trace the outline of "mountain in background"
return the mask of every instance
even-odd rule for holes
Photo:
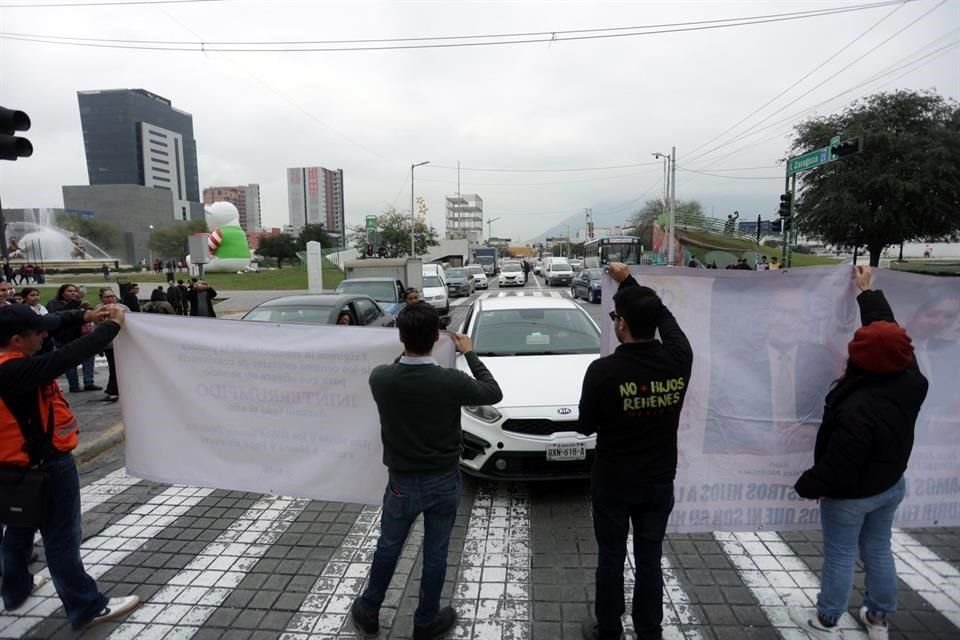
[[[698,200],[703,204],[705,213],[709,216],[724,220],[727,216],[735,211],[740,211],[740,221],[755,221],[759,213],[765,221],[775,219],[779,200],[776,194],[759,194],[755,193],[733,194],[691,194],[690,197]],[[593,206],[593,221],[596,228],[625,225],[632,215],[640,208],[647,197],[630,203],[602,204]],[[581,212],[570,216],[546,229],[535,237],[525,243],[542,243],[549,237],[566,237],[568,224],[571,235],[586,226],[585,214]],[[687,198],[686,194],[678,195],[678,200]]]

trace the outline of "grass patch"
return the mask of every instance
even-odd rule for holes
[[[919,260],[915,261],[891,261],[890,268],[894,270],[916,273],[927,275],[946,276],[960,276],[960,261],[944,261]]]

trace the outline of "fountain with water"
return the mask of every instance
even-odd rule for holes
[[[68,264],[102,262],[113,262],[114,258],[90,240],[56,225],[55,211],[47,209],[34,209],[25,211],[24,219],[7,223],[5,235],[8,241],[8,254],[11,262],[20,261],[24,263],[61,263]]]

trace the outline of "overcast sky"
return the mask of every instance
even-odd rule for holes
[[[391,205],[408,210],[410,163],[429,160],[433,166],[417,168],[416,192],[428,202],[430,221],[443,233],[444,196],[457,190],[457,161],[467,168],[568,169],[654,162],[650,153],[678,149],[677,198],[698,198],[718,218],[737,207],[745,218],[773,214],[782,188],[783,168],[775,166],[788,147],[788,134],[797,114],[888,70],[960,40],[960,0],[949,0],[888,42],[882,42],[937,5],[940,0],[919,0],[903,5],[861,39],[776,102],[716,142],[694,151],[785,89],[893,11],[891,6],[827,17],[684,33],[491,47],[336,53],[204,53],[119,50],[0,40],[0,104],[30,113],[34,157],[0,164],[0,193],[5,207],[62,207],[61,184],[88,184],[76,94],[77,90],[141,88],[157,93],[193,115],[201,186],[260,183],[265,227],[287,223],[285,167],[315,165],[343,169],[348,225]],[[136,40],[235,41],[348,39],[483,34],[630,26],[749,16],[856,5],[842,0],[755,2],[333,2],[254,0],[120,7],[16,8],[3,6],[63,0],[1,0],[0,32]],[[461,192],[481,194],[494,235],[526,240],[589,206],[606,220],[624,218],[635,204],[661,193],[662,166],[575,172],[511,173],[463,171]],[[838,110],[857,97],[895,88],[932,89],[955,99],[960,93],[960,48],[955,47],[818,106],[817,114]],[[758,128],[795,116],[734,143],[722,144],[768,117]],[[882,45],[831,80],[823,81],[878,45]],[[702,170],[732,177],[703,176],[683,169]]]

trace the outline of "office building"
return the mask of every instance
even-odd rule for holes
[[[447,239],[466,239],[472,242],[480,242],[483,237],[483,200],[478,194],[457,194],[446,196],[446,230],[445,234]]]
[[[260,192],[258,183],[238,186],[219,186],[204,188],[203,193],[203,203],[207,205],[217,202],[229,202],[238,208],[240,219],[240,226],[248,233],[256,232],[261,228],[260,207]]]
[[[78,91],[78,99],[90,185],[136,185],[169,191],[171,195],[171,220],[188,220],[201,212],[196,148],[192,116],[173,107],[170,100],[141,89]]]
[[[337,241],[340,248],[344,248],[345,234],[343,179],[343,170],[329,170],[322,167],[287,168],[288,203],[289,207],[289,225],[296,234],[307,224],[323,224],[325,230]]]

